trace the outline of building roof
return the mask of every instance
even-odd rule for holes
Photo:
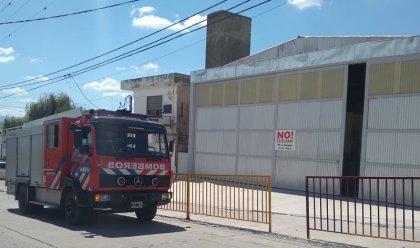
[[[180,84],[189,84],[190,80],[190,76],[188,75],[183,74],[179,73],[169,73],[171,74],[166,74],[144,77],[125,80],[122,80],[120,86],[122,90],[134,90],[135,88],[160,85],[160,86]]]
[[[195,83],[235,78],[267,73],[273,73],[281,71],[293,70],[315,66],[340,64],[359,61],[365,61],[370,59],[413,54],[420,54],[420,36],[363,36],[359,37],[299,37],[263,51],[249,56],[220,67],[197,71],[191,73],[191,83]]]
[[[394,39],[407,37],[409,36],[339,36],[335,37],[307,36],[298,36],[297,38],[290,40],[265,50],[238,60],[226,65],[234,65],[253,62],[264,60],[277,58],[301,54],[310,52],[327,50],[328,49],[338,48],[355,44],[362,43]]]

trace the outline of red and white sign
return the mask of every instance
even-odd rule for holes
[[[287,150],[291,151],[295,150],[296,136],[296,130],[276,130],[275,137],[275,150]]]

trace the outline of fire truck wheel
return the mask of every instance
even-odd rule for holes
[[[24,185],[23,185],[19,187],[18,198],[18,202],[19,210],[22,214],[26,214],[38,212],[43,209],[43,206],[41,205],[32,204],[28,202],[27,191],[27,187]]]
[[[71,224],[76,225],[82,224],[85,219],[87,210],[86,209],[81,207],[77,204],[75,195],[73,191],[71,191],[66,194],[64,202],[64,212],[66,221]]]
[[[135,213],[138,219],[142,221],[151,221],[155,217],[157,210],[157,206],[149,206],[135,211]]]

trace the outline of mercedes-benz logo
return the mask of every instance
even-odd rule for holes
[[[141,186],[143,183],[143,179],[139,176],[138,176],[134,178],[134,185],[139,186]]]
[[[118,177],[117,180],[117,184],[120,186],[124,186],[126,182],[125,178],[123,177]]]

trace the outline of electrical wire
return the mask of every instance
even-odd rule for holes
[[[186,46],[180,48],[171,52],[158,57],[148,61],[136,66],[139,67],[158,60],[169,56],[185,49],[197,44],[206,40],[206,38],[204,38],[197,41]],[[267,10],[253,16],[252,18],[256,18],[267,13],[271,11],[287,4],[288,2],[286,1],[273,7]],[[115,73],[109,74],[96,79],[90,81],[98,81],[106,78],[109,77],[123,73],[127,71],[133,70],[133,68],[128,68],[123,70],[122,70]],[[102,97],[98,99],[101,99],[106,98],[108,97]],[[97,99],[93,99],[96,100],[98,100]]]
[[[95,57],[91,59],[86,60],[75,65],[50,73],[34,78],[23,81],[16,83],[5,85],[2,87],[0,87],[0,90],[15,88],[19,84],[36,80],[46,76],[49,76],[66,70],[91,61],[95,59],[103,56],[112,52],[120,49],[128,45],[141,40],[169,28],[186,20],[198,14],[197,13],[196,13],[178,22],[156,31],[152,33],[118,48],[114,49],[113,50]],[[135,49],[112,58],[105,61],[87,67],[83,69],[80,69],[71,73],[74,75],[80,75],[82,71],[91,68],[95,67],[96,70],[98,65],[109,61],[117,57],[121,57],[128,54],[133,51],[138,51],[142,52],[150,49],[157,46],[157,45],[147,48],[149,46],[153,44],[163,40],[176,34],[181,33],[185,31],[194,26],[195,26],[207,20],[203,20],[198,22],[166,36]],[[228,9],[229,10],[233,9],[246,3],[251,0],[246,0]],[[19,85],[19,87],[22,87],[42,83],[40,82],[31,83],[22,85]],[[44,81],[42,82],[54,80],[64,77],[62,76],[57,76]],[[218,5],[228,0],[224,0],[216,4]],[[213,5],[205,9],[211,8],[215,5]],[[205,10],[198,12],[199,13],[204,12]],[[185,32],[184,35],[189,33],[190,32]],[[208,25],[204,25],[203,28],[207,26]],[[73,74],[77,72],[79,74]],[[163,43],[169,42],[170,40],[169,41]]]
[[[77,82],[73,76],[70,76],[71,80],[72,79],[79,90],[80,92],[87,101],[93,106],[98,109],[100,108],[94,104],[83,92],[80,88]]]
[[[12,2],[15,0],[11,0],[10,2],[6,4],[6,6],[1,9],[0,12],[1,13],[6,9],[12,5]]]
[[[53,19],[57,18],[61,18],[70,16],[83,14],[100,10],[117,7],[123,5],[125,5],[131,3],[141,1],[139,0],[132,0],[125,2],[111,5],[93,9],[86,10],[70,13],[53,16],[47,17],[38,18],[34,19],[29,19],[16,21],[12,21],[8,22],[8,19],[10,19],[10,17],[4,22],[0,22],[0,25],[14,24],[21,23],[25,23],[37,21]]]
[[[205,38],[197,41],[188,45],[175,50],[171,52],[155,58],[141,64],[135,66],[139,67],[153,62],[169,56],[185,49],[204,41],[206,39]],[[134,70],[134,68],[127,68],[127,69],[119,71],[115,73],[109,74],[93,80],[89,80],[92,81],[97,81],[119,74],[132,70]],[[99,100],[104,98],[108,98],[110,96],[107,96],[103,97],[92,100],[93,101]],[[52,93],[56,91],[51,91],[49,92],[43,93],[36,95],[38,96],[43,95],[47,93]],[[68,88],[68,89],[75,88],[76,86]]]
[[[288,4],[288,1],[286,0],[286,1],[277,5],[276,5],[269,9],[265,11],[260,13],[253,16],[252,18],[255,18],[265,14],[273,10]]]
[[[15,10],[16,11],[12,13],[14,14],[12,14],[7,18],[5,20],[6,22],[15,15],[24,7],[31,1],[29,0],[28,0],[22,4],[19,8]]]
[[[23,27],[26,23],[23,23],[20,25],[7,35],[3,36],[3,37],[0,41],[1,42],[5,40],[6,38],[10,37]],[[39,15],[43,11],[47,10],[48,6],[49,7],[57,1],[58,0],[52,0],[48,5],[44,7],[39,11],[32,16],[31,18],[33,18]]]
[[[71,75],[79,75],[99,68],[104,66],[126,58],[130,57],[139,53],[144,52],[151,49],[167,43],[171,41],[191,33],[195,32],[204,28],[208,26],[206,25],[199,27],[191,31],[183,32],[183,31],[187,30],[193,26],[197,25],[202,22],[207,21],[205,20],[194,24],[179,31],[152,42],[148,44],[135,49],[112,58],[90,66],[71,73]],[[236,13],[234,14],[239,14],[267,3],[274,0],[266,0]],[[213,25],[223,20],[231,17],[231,15],[226,16],[226,17],[219,19],[210,25]],[[182,33],[181,34],[166,40],[165,39],[178,33]],[[227,10],[230,10],[237,6],[235,6]],[[157,44],[151,45],[151,44],[158,42]],[[242,4],[250,0],[240,3]]]
[[[61,81],[70,77],[71,76],[76,76],[104,66],[108,64],[113,63],[120,60],[151,49],[155,47],[159,46],[175,39],[186,35],[190,33],[195,32],[209,25],[205,25],[194,30],[182,33],[179,35],[167,40],[161,42],[152,46],[147,47],[141,50],[135,49],[129,52],[124,54],[124,56],[120,55],[111,59],[102,62],[74,72],[57,77],[49,80],[57,79],[57,80],[49,83],[26,90],[29,91],[33,90]],[[274,0],[267,0],[249,7],[236,13],[239,14],[267,3]],[[228,15],[227,17],[220,19],[210,25],[214,25],[214,24],[232,16],[233,15]],[[1,97],[0,99],[9,97],[10,96],[16,95],[16,93]],[[249,1],[247,0],[235,6],[243,4]],[[175,34],[183,31],[185,30],[179,30],[181,31],[175,32]],[[189,27],[196,25],[195,23]],[[47,79],[43,82],[48,81]],[[184,29],[188,29],[188,27]],[[155,43],[155,41],[151,43]],[[138,50],[134,52],[134,50]],[[160,40],[163,38],[159,39]]]
[[[130,54],[125,53],[124,56],[117,56],[117,58],[110,59],[102,62],[77,71],[54,78],[48,80],[53,80],[58,79],[55,81],[51,82],[44,85],[39,86],[26,90],[29,91],[34,90],[63,80],[68,78],[71,76],[77,76],[93,70],[115,62],[142,52],[149,50],[153,48],[169,42],[173,40],[204,28],[209,25],[205,25],[195,29],[191,31],[182,33],[185,30],[180,30],[174,34],[181,32],[181,34],[170,39],[163,41],[152,46],[147,47],[141,50],[135,49],[133,50],[138,50],[133,53],[128,52]],[[238,12],[235,14],[239,14],[267,3],[274,0],[266,0]],[[227,15],[229,16],[224,17],[211,24],[212,25],[225,19],[231,17],[231,15]],[[0,99],[15,95],[17,94],[11,94],[6,96],[0,97]],[[235,6],[241,5],[249,1],[249,0],[241,3]],[[197,24],[194,24],[184,29],[187,29]],[[42,82],[49,81],[45,80]],[[233,8],[232,6],[229,10]],[[155,41],[151,43],[155,43]]]
[[[206,40],[206,37],[202,39],[197,41],[186,46],[180,48],[171,52],[153,59],[136,66],[141,66],[158,60],[167,57],[180,51],[190,47]],[[133,70],[133,68],[127,68],[127,69],[114,73],[106,75],[91,81],[98,81],[105,78],[109,77],[126,72],[126,71]],[[282,3],[271,8],[265,11],[255,15],[252,17],[254,18],[258,17],[271,11],[286,4],[287,4],[287,0],[286,2]],[[102,97],[91,100],[92,101],[96,101],[110,97],[108,96],[104,96],[106,97]],[[73,87],[72,87],[70,88],[75,88]],[[43,93],[41,94],[46,94],[44,93]],[[12,106],[11,106],[9,107],[14,107]],[[18,107],[17,107],[15,108],[20,108]]]
[[[180,48],[171,52],[155,58],[141,64],[135,66],[139,67],[153,62],[169,56],[185,49],[204,41],[206,39],[205,38],[197,41],[186,46]],[[119,74],[132,70],[135,70],[132,68],[127,68],[127,69],[110,74],[101,77],[90,81],[97,81]],[[107,98],[110,96],[104,96],[106,97],[102,97],[92,100],[93,101],[99,100],[102,99]],[[56,91],[49,91],[51,92],[47,92],[36,95],[39,96],[43,95],[47,93],[52,93]],[[76,86],[68,88],[68,89],[75,88]]]
[[[0,87],[0,89],[8,89],[4,87],[17,85],[24,86],[30,85],[32,84],[20,85],[20,84],[40,79],[45,76],[50,76],[64,71],[78,66],[89,62],[114,52],[122,49],[133,44],[150,37],[161,32],[181,23],[187,20],[192,17],[202,13],[219,5],[229,0],[223,0],[202,10],[191,15],[183,19],[165,27],[149,34],[141,37],[140,38],[125,44],[109,51],[96,56],[73,65],[44,75],[42,76],[31,79],[26,80],[15,83],[7,84]],[[56,78],[51,78],[51,80],[54,80],[60,77],[54,77]]]

